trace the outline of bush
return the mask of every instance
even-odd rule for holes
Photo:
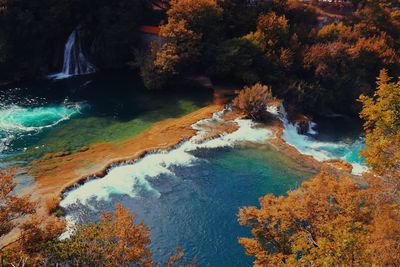
[[[274,98],[270,89],[268,86],[258,83],[250,87],[245,87],[233,101],[233,107],[251,118],[256,121],[264,121],[269,118],[269,114],[267,111],[267,107],[268,103],[275,99]]]

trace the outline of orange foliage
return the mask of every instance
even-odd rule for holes
[[[109,247],[106,252],[106,261],[112,262],[112,265],[124,266],[129,263],[136,263],[145,266],[152,266],[152,254],[148,247],[151,243],[150,238],[150,232],[148,227],[142,223],[135,224],[136,215],[123,207],[119,202],[114,213],[103,213],[101,220],[104,225],[99,237],[111,241],[115,240]]]
[[[246,115],[251,117],[252,119],[258,121],[267,119],[267,109],[268,103],[274,99],[271,92],[270,87],[258,83],[251,87],[245,87],[233,101],[233,107],[244,113]]]
[[[382,70],[378,79],[378,88],[373,97],[361,96],[360,101],[363,105],[363,109],[360,115],[365,121],[364,127],[366,132],[366,148],[362,153],[369,165],[377,172],[382,175],[389,173],[394,176],[399,177],[400,167],[400,80],[393,83],[386,70]]]
[[[46,211],[50,214],[54,212],[55,212],[59,205],[60,199],[56,197],[51,197],[53,198],[48,198],[46,202],[45,203],[45,207]]]
[[[44,252],[44,257],[54,264],[60,263],[68,265],[79,263],[88,266],[127,266],[130,264],[135,264],[135,266],[152,266],[153,261],[151,251],[148,246],[150,245],[150,232],[147,226],[142,223],[135,223],[136,216],[128,210],[118,203],[114,212],[104,212],[99,222],[87,223],[77,225],[75,230],[69,238],[49,244]]]
[[[35,203],[31,202],[28,196],[24,196],[20,197],[12,194],[12,190],[13,191],[16,185],[13,180],[13,170],[3,171],[0,170],[0,238],[9,233],[15,226],[18,220],[26,216],[35,212]]]
[[[277,197],[270,195],[265,196],[260,199],[261,208],[247,207],[240,209],[239,220],[241,224],[252,228],[252,238],[240,238],[239,242],[244,246],[247,254],[255,257],[254,266],[398,266],[400,262],[400,223],[399,204],[392,201],[384,202],[375,198],[374,189],[363,190],[349,178],[345,177],[337,178],[326,173],[322,173],[313,179],[304,183],[299,189],[289,192],[287,197],[283,196]],[[385,220],[389,223],[391,227],[383,227]],[[384,253],[381,248],[388,248]]]

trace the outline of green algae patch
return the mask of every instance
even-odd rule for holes
[[[48,131],[36,142],[27,148],[25,152],[13,159],[22,160],[31,160],[43,158],[47,154],[52,154],[62,152],[74,153],[97,143],[110,143],[119,144],[126,140],[134,137],[150,128],[153,124],[170,118],[178,118],[197,110],[211,102],[207,100],[199,101],[193,101],[185,99],[177,100],[174,104],[157,106],[156,110],[144,111],[136,117],[131,119],[121,119],[109,116],[98,116],[82,114],[81,117],[74,118]]]

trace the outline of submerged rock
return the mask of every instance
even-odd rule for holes
[[[308,133],[310,128],[311,120],[311,119],[304,115],[297,115],[293,120],[293,122],[296,126],[297,124],[297,129],[298,133],[303,135]]]

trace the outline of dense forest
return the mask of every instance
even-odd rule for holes
[[[362,152],[370,171],[358,180],[351,176],[337,177],[325,170],[285,196],[266,195],[260,198],[260,207],[249,206],[241,208],[238,215],[239,224],[250,228],[252,237],[238,237],[247,255],[254,257],[254,266],[400,266],[400,79],[400,61],[400,2],[396,0],[355,0],[346,2],[334,1],[336,11],[332,13],[317,1],[277,0],[181,0],[160,1],[140,0],[31,0],[0,0],[0,84],[39,79],[52,72],[60,69],[65,41],[73,30],[78,29],[84,51],[100,72],[112,69],[128,68],[132,72],[140,73],[144,84],[150,90],[166,90],[189,77],[208,76],[216,86],[228,86],[236,89],[244,88],[232,102],[234,108],[255,121],[270,121],[266,103],[279,99],[298,112],[312,115],[338,113],[361,117],[364,121],[365,148]],[[152,257],[150,230],[145,224],[137,221],[134,213],[117,204],[115,212],[104,212],[99,222],[80,224],[70,238],[60,239],[60,235],[66,231],[62,212],[56,200],[50,201],[45,209],[47,213],[57,216],[45,216],[37,213],[37,204],[28,197],[16,196],[12,193],[16,185],[13,180],[14,169],[0,171],[0,238],[10,233],[23,217],[20,234],[15,241],[0,248],[1,260],[14,266],[128,266],[133,263],[137,266],[152,266],[156,263]],[[159,26],[159,33],[151,43],[145,42],[139,28],[143,25]],[[184,252],[178,248],[167,263],[158,263],[168,266],[191,266],[181,262]]]
[[[125,0],[109,2],[84,0],[64,1],[34,1],[2,0],[0,12],[0,79],[7,80],[24,79],[42,76],[60,68],[62,61],[63,46],[68,36],[75,28],[79,27],[84,50],[100,70],[124,67],[130,62],[139,62],[145,85],[150,89],[160,89],[184,76],[202,74],[210,76],[214,83],[230,83],[239,86],[260,82],[271,85],[274,95],[311,112],[340,112],[357,114],[361,108],[355,101],[360,94],[372,95],[375,87],[375,80],[381,68],[386,68],[392,76],[399,76],[399,38],[400,16],[397,1],[353,1],[352,12],[334,17],[324,16],[321,9],[295,1],[271,0],[265,1],[230,0],[218,1],[133,1]],[[160,39],[152,43],[148,52],[134,53],[138,49],[144,50],[137,27],[144,24],[160,25]],[[157,8],[154,2],[164,8]]]

